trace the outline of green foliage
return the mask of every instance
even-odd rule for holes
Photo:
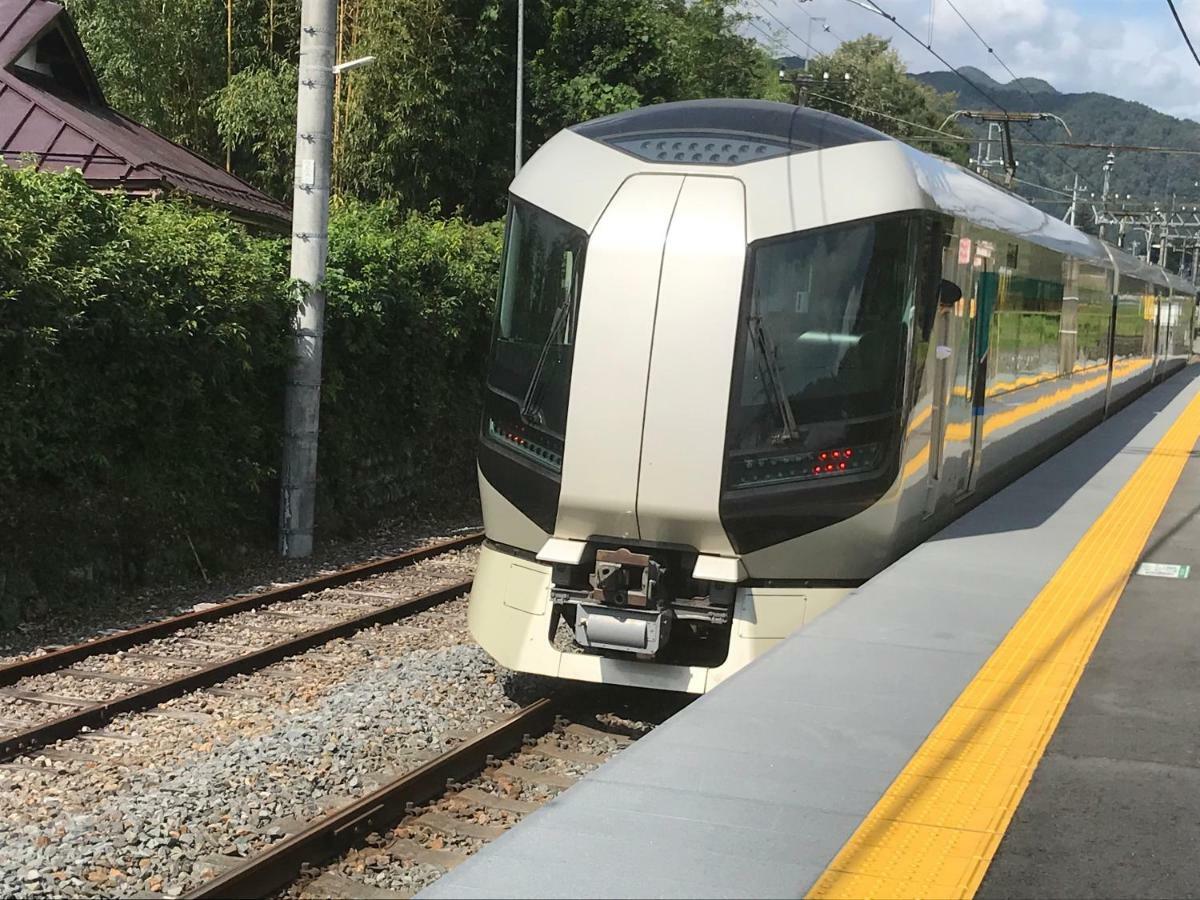
[[[287,302],[279,274],[283,259],[278,241],[250,238],[222,217],[175,203],[139,203],[93,193],[79,175],[51,176],[0,168],[0,422],[0,525],[6,555],[37,552],[39,572],[53,576],[81,560],[97,560],[96,580],[119,582],[140,577],[153,551],[191,534],[197,539],[243,528],[261,517],[261,488],[274,467],[275,426],[284,361]]]
[[[530,67],[533,115],[545,137],[570,124],[607,114],[654,103],[709,97],[760,97],[768,95],[774,74],[773,65],[754,40],[741,36],[736,29],[746,18],[734,4],[717,0],[654,0],[570,0],[556,5],[549,17],[549,30],[543,46],[534,54]]]
[[[463,209],[476,220],[499,216],[502,187],[511,176],[513,97],[512,20],[504,21],[505,5],[495,0],[362,0],[354,16],[344,57],[375,56],[377,62],[346,77],[341,88],[334,156],[336,186],[339,192],[363,198],[396,198],[417,209],[436,202],[449,209]]]
[[[339,78],[335,113],[334,186],[339,193],[364,199],[395,198],[414,208],[460,209],[475,222],[500,216],[513,163],[516,0],[342,0],[337,40],[342,59],[373,55],[377,62]],[[299,0],[235,0],[232,78],[226,78],[226,0],[67,0],[103,85],[114,106],[213,159],[231,149],[234,172],[279,197],[286,195],[292,176]],[[779,89],[768,54],[737,30],[744,18],[735,0],[527,0],[525,156],[560,128],[596,116],[654,102],[714,96],[774,97]]]
[[[226,70],[224,3],[204,0],[65,0],[66,6],[76,22],[80,35],[98,74],[108,102],[117,110],[212,159],[222,152],[210,115],[204,108],[205,101],[224,83]]]
[[[251,236],[224,215],[201,211],[179,202],[140,202],[93,193],[78,174],[52,175],[0,167],[0,423],[0,609],[11,585],[33,580],[42,596],[81,596],[140,581],[152,572],[192,566],[190,539],[210,570],[243,544],[271,545],[274,532],[283,387],[290,344],[286,242]],[[341,523],[395,513],[456,491],[472,478],[479,391],[500,242],[500,225],[472,226],[462,221],[355,203],[338,205],[332,225],[318,516],[325,534]]]
[[[254,67],[235,73],[229,83],[209,99],[208,104],[221,140],[226,146],[240,150],[237,162],[242,173],[254,178],[260,188],[277,197],[285,197],[291,190],[292,163],[295,145],[295,114],[297,98],[298,76],[296,66],[279,61],[272,67]]]
[[[844,42],[831,55],[815,57],[810,64],[810,72],[830,73],[829,86],[815,89],[808,95],[811,106],[854,119],[903,140],[919,139],[919,147],[963,163],[967,162],[968,152],[964,144],[953,142],[927,142],[931,129],[937,130],[955,109],[953,99],[909,77],[905,65],[888,40],[874,35],[866,35],[856,40]],[[952,135],[963,136],[967,133],[951,124],[945,130]]]
[[[418,496],[438,502],[461,496],[472,487],[481,392],[502,236],[501,222],[475,227],[460,219],[406,212],[392,202],[369,205],[348,200],[336,206],[331,225],[324,385],[322,398],[318,514],[322,529],[337,529],[347,522],[398,510]]]

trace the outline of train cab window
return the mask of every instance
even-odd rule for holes
[[[913,215],[827,228],[762,242],[751,249],[747,295],[744,300],[729,422],[727,481],[728,488],[754,487],[854,473],[875,467],[883,458],[883,448],[897,419],[903,396],[905,348],[912,308],[912,284],[919,220]]]
[[[586,232],[540,209],[514,198],[509,210],[483,425],[484,436],[524,461],[560,472],[584,251],[587,240]]]

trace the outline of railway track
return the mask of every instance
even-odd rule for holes
[[[610,724],[598,727],[598,718],[571,708],[565,701],[540,698],[476,735],[463,737],[457,745],[422,766],[391,781],[340,810],[317,819],[257,855],[230,863],[229,868],[184,896],[190,898],[305,897],[369,897],[379,900],[410,897],[626,746],[640,732]],[[402,872],[400,888],[379,886],[397,872]]]
[[[471,579],[453,578],[409,597],[378,589],[379,576],[408,569],[479,543],[483,535],[476,533],[266,592],[240,596],[161,621],[0,666],[0,762],[91,729],[100,728],[118,715],[154,707],[169,699],[219,683],[235,675],[252,672],[309,649],[372,626],[394,622],[459,596],[471,588]]]

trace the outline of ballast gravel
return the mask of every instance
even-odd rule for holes
[[[459,598],[395,624],[371,628],[211,689],[176,699],[143,714],[119,717],[98,734],[81,736],[0,769],[0,896],[124,896],[148,892],[176,896],[218,874],[228,857],[245,857],[280,839],[321,812],[341,806],[442,751],[450,732],[475,732],[517,707],[524,686],[514,685],[470,639],[465,627],[466,600]],[[427,583],[471,571],[474,554],[468,552],[389,578],[371,589],[410,593],[413,581]]]
[[[105,790],[106,773],[81,767],[66,780],[77,783],[54,797],[42,796],[42,809],[25,808],[0,820],[0,894],[121,895],[150,890],[175,895],[219,873],[209,856],[246,856],[283,837],[290,825],[353,799],[397,772],[412,768],[440,750],[446,731],[480,729],[488,716],[513,708],[490,661],[479,649],[462,645],[436,650],[414,650],[401,660],[385,661],[365,677],[341,686],[310,711],[289,717],[285,711],[249,734],[219,745],[194,745],[171,765],[136,769],[117,790]],[[48,787],[54,776],[43,780],[35,773],[4,786],[7,793]]]

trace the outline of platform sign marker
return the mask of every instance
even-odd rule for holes
[[[1169,578],[1184,579],[1189,577],[1190,565],[1169,564],[1144,562],[1137,567],[1136,574],[1145,576]]]

